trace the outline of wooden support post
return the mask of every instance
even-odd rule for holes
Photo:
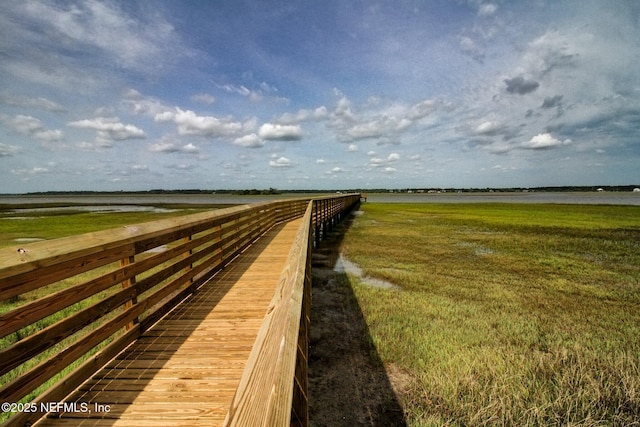
[[[313,201],[314,217],[314,234],[315,248],[318,248],[320,245],[320,237],[321,239],[320,231],[320,227],[319,202],[316,200]]]
[[[188,266],[184,268],[183,273],[183,274],[187,275],[192,268],[193,268],[193,264],[189,264]],[[183,258],[188,258],[193,254],[193,250],[188,250],[190,251],[186,251],[183,255]],[[183,241],[186,245],[187,244],[192,240],[192,236],[190,235],[184,238],[183,237]],[[193,276],[189,281],[188,284],[193,283]]]
[[[125,267],[135,262],[135,256],[130,256],[125,258],[120,261],[120,266]],[[124,289],[135,285],[136,281],[135,275],[134,277],[127,279],[122,282],[122,288]],[[132,307],[133,305],[137,304],[137,297],[134,296],[134,298],[125,302],[123,306],[123,310],[125,311]],[[127,331],[133,328],[134,324],[138,323],[138,319],[137,316],[134,320],[125,325],[125,330]]]

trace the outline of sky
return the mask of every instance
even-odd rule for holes
[[[640,184],[640,2],[633,0],[521,0],[410,0],[122,1],[60,1],[0,0],[0,194],[42,191],[115,191],[162,189],[213,189],[470,188]]]

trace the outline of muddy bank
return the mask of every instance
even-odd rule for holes
[[[312,426],[406,426],[403,413],[387,371],[378,356],[344,268],[334,268],[339,257],[340,239],[344,230],[350,224],[348,219],[314,253],[312,273],[313,281],[309,367],[310,422]],[[388,371],[393,372],[392,366]]]

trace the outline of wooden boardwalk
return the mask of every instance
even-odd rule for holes
[[[78,411],[60,414],[60,418],[43,418],[36,426],[215,426],[222,425],[286,261],[294,238],[302,220],[298,219],[274,227],[186,301],[178,306],[84,384],[66,402],[78,402]],[[79,412],[86,407],[89,412]]]

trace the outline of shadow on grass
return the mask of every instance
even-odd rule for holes
[[[313,293],[312,298],[309,373],[310,422],[312,426],[407,426],[404,414],[383,364],[378,354],[348,277],[345,273],[333,271],[344,234],[355,218],[350,214],[314,251],[312,274]]]

